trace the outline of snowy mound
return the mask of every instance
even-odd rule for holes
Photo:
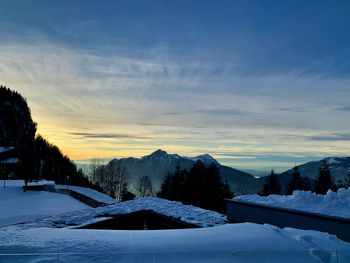
[[[125,214],[137,211],[144,210],[151,210],[160,214],[172,217],[177,218],[185,222],[205,227],[209,226],[213,226],[219,224],[224,224],[226,221],[226,216],[213,211],[207,210],[197,207],[190,205],[184,205],[180,202],[173,201],[169,201],[164,199],[152,197],[147,197],[139,199],[123,202],[119,204],[108,210],[108,214]]]
[[[304,211],[326,215],[340,217],[350,219],[350,188],[346,189],[342,188],[335,192],[329,190],[326,195],[318,195],[309,191],[294,191],[292,195],[285,196],[279,195],[272,195],[265,197],[257,195],[246,195],[235,197],[234,200],[242,201],[243,202],[260,204],[282,208],[294,209]]]
[[[43,226],[48,227],[57,227],[80,226],[90,224],[102,220],[111,215],[119,215],[144,210],[151,210],[160,214],[180,219],[185,222],[197,225],[203,227],[207,227],[225,224],[227,220],[226,216],[213,211],[203,209],[189,205],[184,205],[180,202],[170,201],[164,199],[151,197],[147,197],[138,199],[98,208],[85,209],[80,211],[75,211],[39,220],[23,225],[24,228],[39,227]]]

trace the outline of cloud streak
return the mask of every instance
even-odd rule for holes
[[[72,135],[79,136],[87,138],[91,138],[106,139],[149,139],[149,137],[135,136],[123,134],[103,134],[89,133],[75,132],[73,133],[69,133]]]
[[[333,134],[317,136],[313,136],[309,137],[310,140],[321,141],[350,141],[350,133],[341,134],[333,133]]]
[[[157,56],[152,56],[152,51],[144,50],[145,55],[141,56],[127,57],[117,51],[107,54],[84,49],[78,50],[39,39],[35,46],[18,41],[7,44],[0,43],[0,75],[2,83],[21,92],[27,98],[35,119],[39,124],[39,132],[46,136],[74,158],[108,157],[111,151],[118,152],[118,148],[110,148],[110,144],[116,142],[130,144],[129,155],[141,156],[146,153],[145,148],[163,148],[185,155],[195,155],[199,153],[217,153],[220,147],[225,147],[225,153],[243,157],[254,153],[258,156],[272,152],[279,154],[291,152],[304,156],[317,155],[345,154],[350,151],[349,136],[346,132],[350,127],[339,111],[349,111],[348,107],[338,107],[348,104],[350,79],[344,78],[331,78],[322,74],[312,76],[301,74],[302,70],[261,76],[257,74],[242,74],[236,65],[205,60],[201,57],[173,57],[169,54],[157,52]],[[323,147],[314,144],[322,141]],[[237,65],[244,62],[234,61]],[[236,146],[240,142],[244,146]]]

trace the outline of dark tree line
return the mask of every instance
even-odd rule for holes
[[[34,159],[33,153],[36,129],[37,129],[37,124],[32,119],[30,110],[25,99],[17,92],[3,86],[0,86],[0,146],[14,147],[16,150],[21,160],[19,172],[27,182],[34,173],[33,163]]]
[[[326,160],[324,159],[321,166],[319,170],[318,176],[316,178],[315,188],[315,192],[321,194],[326,194],[328,190],[332,190],[336,192],[337,188],[334,183],[334,179],[331,175],[331,173]]]
[[[117,161],[113,161],[108,164],[105,164],[98,159],[94,159],[90,161],[90,167],[89,176],[94,185],[98,186],[104,192],[110,196],[120,201],[132,200],[136,197],[132,192],[129,191],[128,177],[128,173],[125,167],[124,167]]]
[[[281,194],[281,186],[276,174],[275,175],[274,170],[271,170],[271,173],[261,192],[259,192],[259,195],[263,196],[267,196],[273,194],[277,194],[277,195]]]
[[[76,165],[70,160],[68,156],[63,155],[57,146],[51,144],[41,136],[39,134],[35,139],[33,154],[33,158],[34,172],[29,179],[34,180],[50,180],[55,181],[56,184],[65,184],[88,187],[97,190],[104,192],[99,186],[89,181],[87,177],[84,174],[81,169],[77,169]]]
[[[286,194],[288,195],[292,194],[296,190],[301,190],[308,191],[312,190],[317,194],[322,194],[322,195],[326,194],[328,190],[336,191],[339,188],[335,185],[333,176],[332,176],[326,160],[324,158],[315,181],[314,189],[313,190],[310,184],[309,181],[301,177],[300,173],[297,166],[294,167],[292,177],[290,181],[287,186]],[[267,196],[271,194],[278,194],[276,195],[282,194],[281,187],[280,183],[276,174],[272,170],[270,175],[262,190],[258,194],[262,196]],[[345,185],[341,185],[340,187],[350,187],[350,173],[345,180],[346,181]]]
[[[90,182],[87,177],[83,174],[82,170],[78,170],[76,166],[67,156],[63,155],[57,146],[51,144],[41,136],[35,136],[37,125],[32,119],[30,110],[25,99],[17,92],[0,85],[0,146],[14,147],[18,154],[19,162],[16,176],[24,179],[27,186],[28,181],[37,180],[52,180],[59,184],[67,184],[67,176],[69,176],[69,184],[89,187],[97,190],[102,191],[98,186]]]
[[[186,169],[181,170],[179,166],[177,166],[175,171],[173,174],[169,174],[165,177],[161,186],[161,189],[157,195],[159,197],[170,200],[179,201],[185,204],[189,204],[206,209],[213,210],[223,213],[225,213],[226,209],[225,199],[233,198],[233,194],[227,181],[224,183],[221,181],[220,172],[217,166],[213,163],[207,168],[201,161],[197,161],[188,172]]]

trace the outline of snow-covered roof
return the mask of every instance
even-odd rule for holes
[[[86,209],[58,215],[40,220],[31,222],[27,224],[23,225],[23,227],[27,228],[43,226],[48,227],[58,227],[79,226],[90,224],[101,220],[101,216],[120,215],[143,210],[150,210],[168,216],[179,219],[185,222],[203,227],[207,227],[225,224],[227,220],[226,216],[213,211],[207,210],[190,205],[185,205],[179,202],[165,200],[160,198],[150,197],[146,197],[107,206],[96,208]]]
[[[326,195],[321,195],[313,193],[309,191],[294,191],[292,195],[272,195],[265,197],[257,195],[244,195],[235,197],[234,199],[242,202],[259,204],[282,208],[285,208],[303,211],[325,215],[338,217],[350,219],[350,189],[341,188],[336,192],[329,190]]]

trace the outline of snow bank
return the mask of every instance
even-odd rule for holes
[[[207,210],[189,205],[184,205],[180,202],[170,201],[164,199],[151,197],[147,197],[138,199],[98,208],[85,209],[81,211],[74,211],[69,213],[58,215],[52,217],[27,223],[21,226],[26,229],[34,227],[39,227],[43,226],[48,227],[59,227],[80,226],[90,224],[101,220],[100,216],[125,214],[142,210],[151,210],[158,213],[180,219],[185,222],[197,225],[203,227],[207,227],[224,224],[227,222],[226,216],[213,211]]]
[[[48,253],[42,256],[33,256],[19,262],[168,262],[247,262],[252,263],[259,262],[304,262],[346,262],[350,255],[350,244],[342,241],[331,235],[315,231],[300,230],[289,228],[282,229],[269,225],[261,225],[249,223],[231,224],[209,228],[170,230],[136,231],[108,230],[38,228],[34,229],[20,230],[17,226],[0,229],[0,254],[8,254],[0,258],[8,262],[17,262],[15,256],[11,257],[10,254],[33,253]],[[57,256],[57,253],[68,253]]]
[[[83,187],[76,186],[72,186],[68,185],[68,189],[79,193],[89,197],[99,202],[102,202],[108,204],[113,204],[117,203],[117,201],[109,196],[92,189]],[[67,189],[67,186],[65,185],[55,185],[55,188],[58,189]]]
[[[309,191],[294,191],[292,195],[285,196],[281,195],[272,195],[265,197],[257,195],[246,195],[235,197],[234,200],[250,203],[254,203],[272,206],[276,207],[292,209],[304,211],[326,215],[340,217],[350,219],[350,188],[346,189],[342,188],[335,192],[329,190],[326,195],[318,195]]]

